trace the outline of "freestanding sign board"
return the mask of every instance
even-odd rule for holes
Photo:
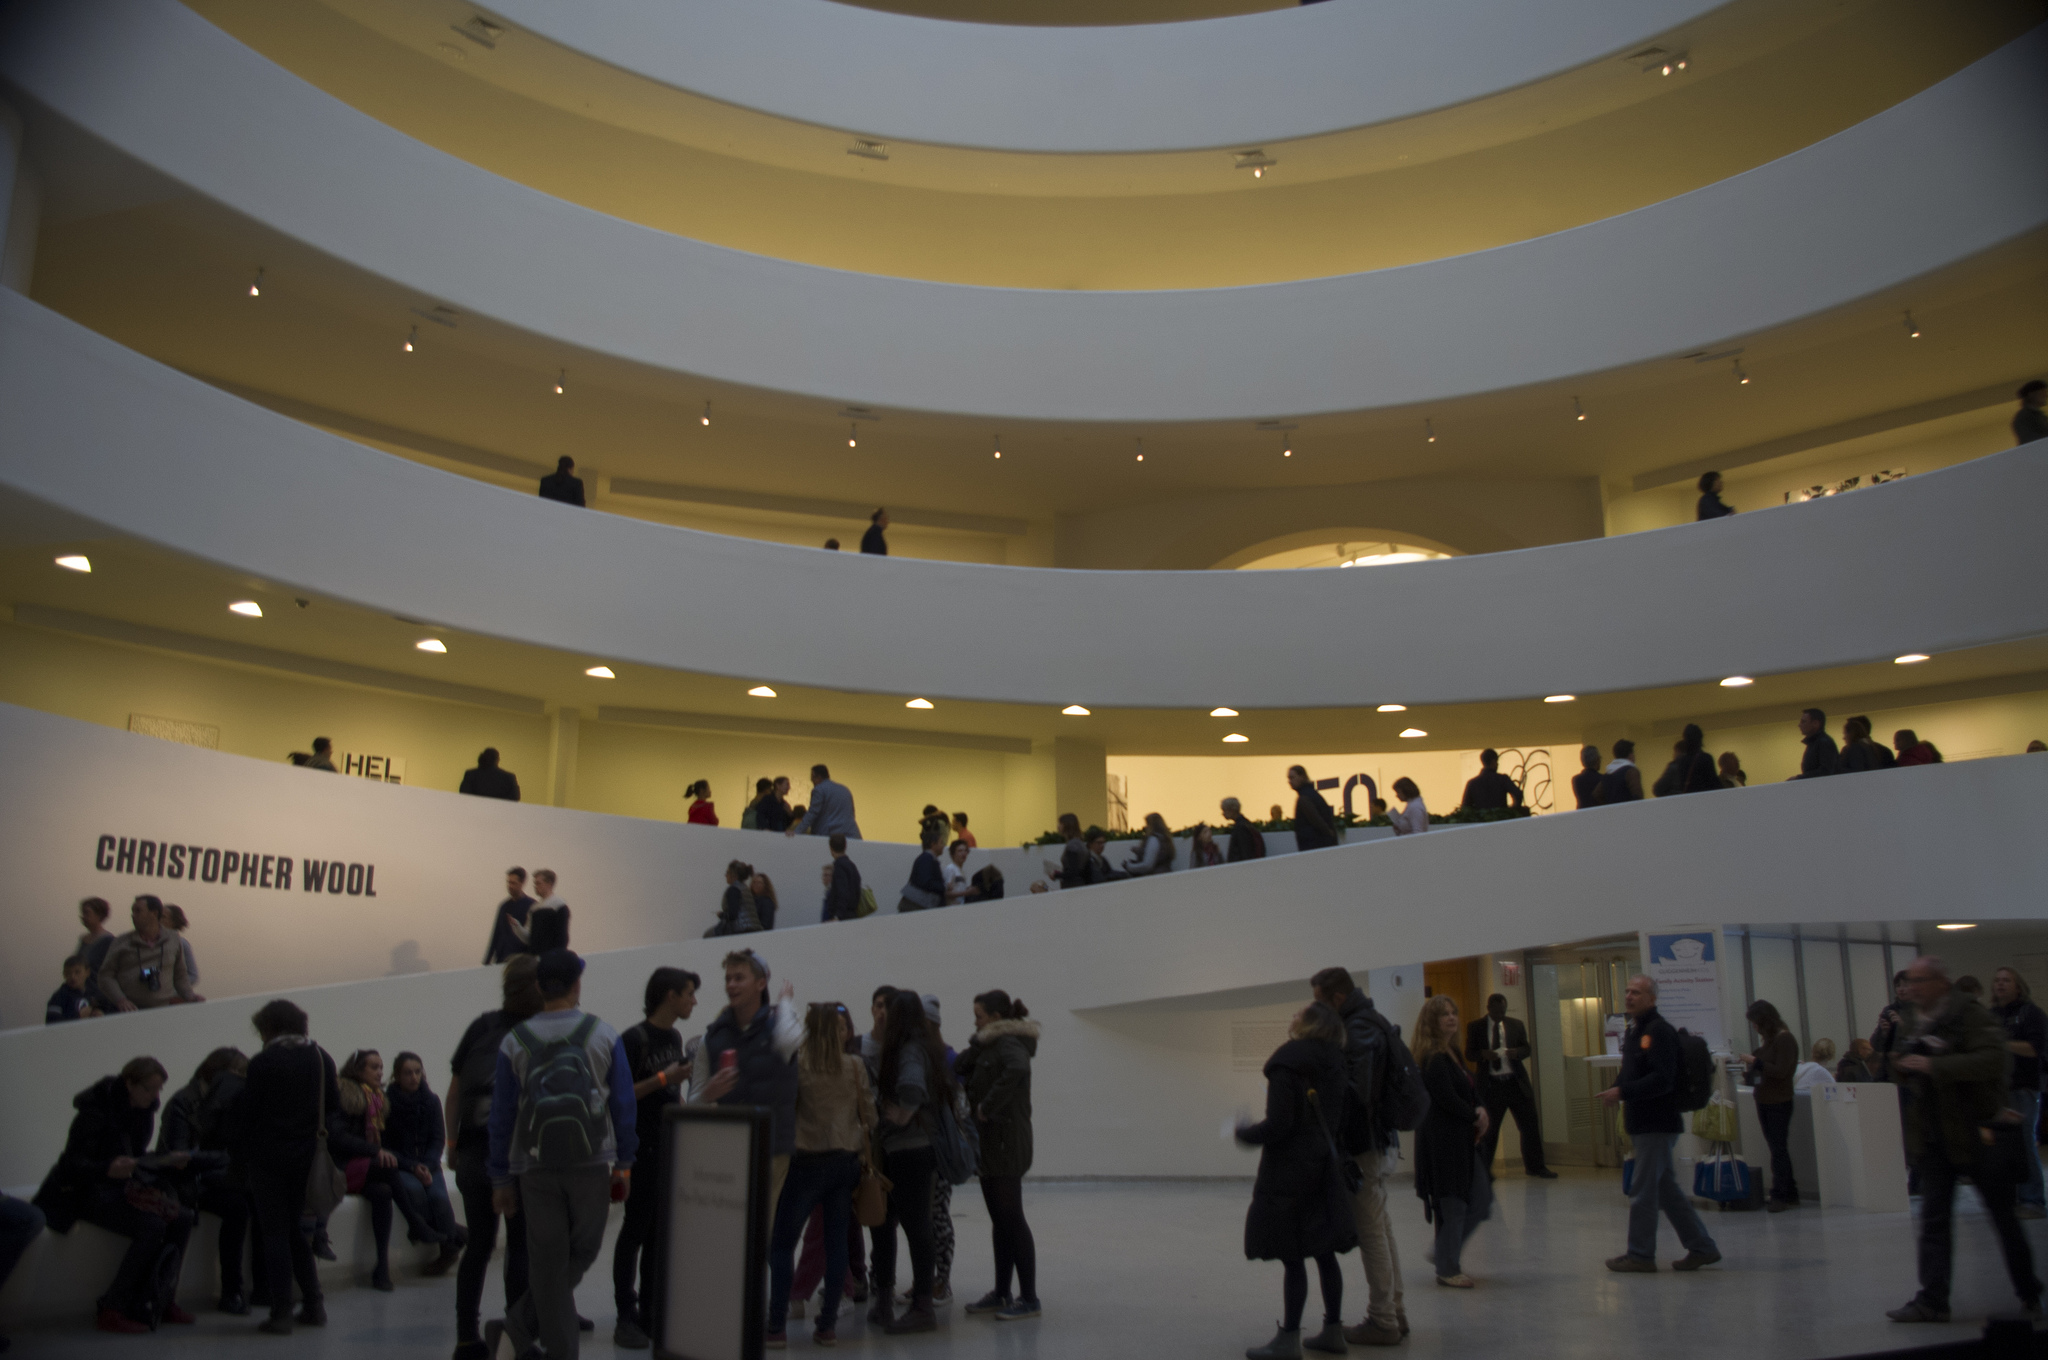
[[[772,1113],[764,1107],[679,1105],[667,1111],[660,1151],[663,1178],[658,1239],[660,1288],[652,1330],[657,1360],[761,1360],[765,1325],[765,1286]]]

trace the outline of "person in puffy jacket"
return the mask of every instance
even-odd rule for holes
[[[441,1276],[454,1266],[466,1242],[466,1232],[455,1221],[442,1165],[446,1147],[443,1104],[427,1085],[422,1058],[411,1052],[400,1052],[392,1062],[393,1079],[385,1093],[388,1102],[382,1145],[398,1159],[393,1184],[397,1204],[408,1223],[411,1240],[438,1245],[438,1255],[423,1268],[424,1275]]]
[[[1282,1261],[1284,1314],[1278,1332],[1267,1345],[1246,1349],[1247,1360],[1299,1360],[1303,1348],[1337,1354],[1347,1353],[1342,1326],[1342,1276],[1336,1257],[1358,1245],[1348,1196],[1333,1154],[1347,1080],[1343,1056],[1345,1026],[1334,1010],[1318,1001],[1300,1011],[1290,1027],[1290,1037],[1269,1059],[1263,1071],[1268,1083],[1265,1120],[1237,1128],[1237,1141],[1262,1150],[1246,1224],[1244,1248],[1247,1259]],[[1305,1261],[1316,1261],[1325,1311],[1324,1325],[1316,1336],[1304,1340],[1300,1329],[1307,1296]]]
[[[196,1216],[156,1185],[155,1168],[183,1169],[190,1157],[184,1153],[168,1153],[144,1165],[167,1072],[155,1058],[132,1058],[117,1075],[102,1078],[74,1098],[75,1113],[63,1151],[34,1198],[52,1231],[65,1233],[81,1220],[131,1239],[109,1289],[97,1300],[98,1329],[118,1333],[151,1332],[158,1320],[190,1325],[195,1319],[175,1302],[175,1285]]]
[[[980,1137],[979,1181],[990,1218],[995,1267],[995,1288],[967,1308],[968,1314],[993,1313],[998,1321],[1040,1316],[1041,1307],[1036,1288],[1035,1241],[1023,1212],[1021,1182],[1033,1160],[1031,1068],[1038,1046],[1041,1026],[1030,1020],[1024,1002],[996,989],[973,998],[976,1031],[967,1048],[956,1060],[955,1073],[963,1088]],[[1011,1293],[1013,1271],[1018,1293]]]

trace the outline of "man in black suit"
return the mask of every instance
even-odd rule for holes
[[[476,767],[464,773],[458,792],[462,794],[487,797],[516,802],[521,798],[520,788],[515,774],[500,767],[500,752],[495,748],[486,748],[479,755]]]
[[[1531,1052],[1524,1022],[1507,1016],[1505,996],[1496,993],[1488,998],[1486,1016],[1471,1021],[1467,1028],[1466,1057],[1474,1066],[1478,1087],[1489,1121],[1479,1149],[1485,1163],[1491,1166],[1501,1132],[1503,1111],[1512,1111],[1517,1123],[1526,1175],[1550,1180],[1557,1174],[1547,1169],[1531,1084],[1524,1065]]]
[[[558,458],[557,472],[541,479],[538,495],[542,498],[580,507],[585,506],[583,481],[573,475],[574,461],[569,455]]]

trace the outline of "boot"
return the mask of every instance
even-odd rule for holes
[[[1305,1350],[1337,1355],[1349,1354],[1342,1323],[1326,1321],[1320,1332],[1313,1337],[1304,1337],[1301,1344]]]
[[[894,1322],[894,1300],[893,1281],[878,1278],[871,1282],[871,1303],[866,1317],[870,1324],[886,1328]]]
[[[1264,1346],[1246,1349],[1246,1360],[1302,1360],[1301,1335],[1299,1328],[1291,1329],[1281,1327],[1276,1330],[1275,1337]]]
[[[936,1321],[932,1296],[925,1295],[913,1298],[908,1308],[896,1318],[885,1325],[884,1330],[891,1335],[935,1331]]]

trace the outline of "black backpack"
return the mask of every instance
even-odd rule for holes
[[[1367,1008],[1361,1013],[1382,1039],[1377,1048],[1347,1055],[1351,1083],[1344,1125],[1346,1147],[1354,1154],[1374,1149],[1384,1131],[1413,1131],[1428,1113],[1430,1099],[1418,1068],[1397,1027],[1375,1009]]]
[[[1678,1109],[1682,1112],[1698,1111],[1708,1104],[1713,1093],[1715,1081],[1715,1064],[1705,1039],[1679,1028],[1676,1032],[1679,1051],[1679,1067],[1676,1094]]]
[[[463,1064],[457,1074],[462,1107],[459,1113],[460,1127],[450,1133],[486,1128],[488,1124],[494,1086],[498,1053],[504,1039],[516,1022],[508,1020],[502,1011],[495,1014],[495,1023],[465,1052]]]

